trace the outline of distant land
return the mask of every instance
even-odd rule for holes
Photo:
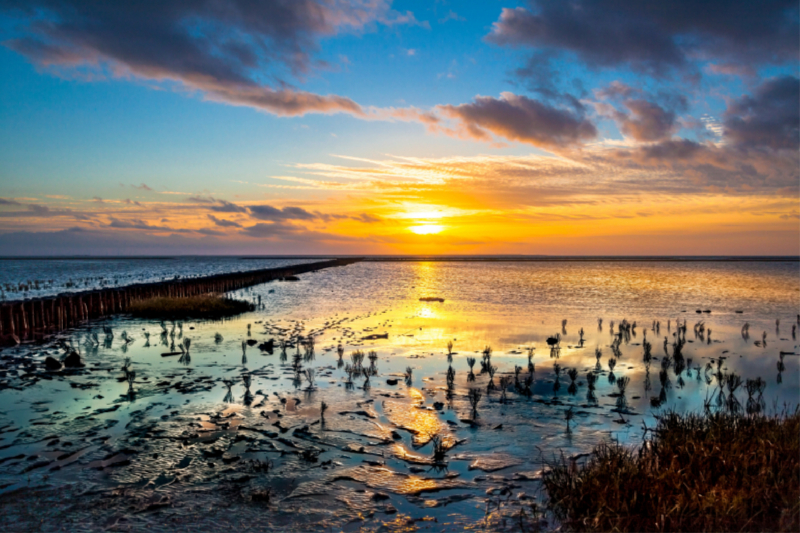
[[[800,262],[800,256],[696,256],[686,255],[664,256],[576,256],[520,255],[337,255],[327,254],[325,255],[265,255],[261,256],[249,255],[180,255],[158,256],[21,256],[1,256],[0,260],[88,260],[107,260],[111,261],[183,259],[195,257],[200,258],[236,258],[242,260],[277,259],[288,260],[295,259],[299,260],[337,258],[359,258],[366,262],[411,262],[418,261],[441,262],[591,262],[595,261],[612,262],[681,262],[704,261],[735,262]]]

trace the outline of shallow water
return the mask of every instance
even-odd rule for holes
[[[297,282],[272,282],[236,294],[265,304],[259,310],[226,322],[188,322],[163,335],[160,323],[122,318],[92,325],[70,335],[87,365],[83,370],[48,373],[41,368],[44,356],[64,353],[52,343],[0,351],[0,492],[5,512],[0,524],[7,529],[43,520],[43,529],[158,529],[268,526],[288,530],[514,529],[533,520],[531,504],[544,504],[539,481],[542,469],[556,456],[583,457],[596,443],[612,438],[635,446],[664,409],[692,410],[717,409],[718,370],[767,381],[761,406],[768,411],[800,403],[797,345],[792,333],[800,306],[799,263],[363,263],[306,274]],[[378,352],[367,389],[362,375],[347,383],[346,367],[355,349]],[[305,338],[315,337],[314,357],[292,345],[284,358],[278,345],[271,355],[241,342]],[[678,321],[687,323],[683,370],[672,362],[661,377],[666,352],[673,356]],[[610,321],[637,323],[613,355]],[[303,369],[315,369],[313,389],[305,377],[296,385],[291,365],[298,350]],[[451,446],[444,465],[431,464],[434,435]],[[495,390],[488,392],[489,374],[480,371],[483,348],[491,345]],[[534,347],[532,397],[521,394],[528,371],[527,347]],[[191,338],[190,356],[164,356],[186,338]],[[466,395],[471,387],[483,391],[474,417]],[[127,356],[136,375],[131,390],[120,369]],[[545,340],[560,333],[559,353],[553,353]],[[734,393],[742,409],[748,406],[744,385]],[[475,381],[468,381],[468,357],[476,357]],[[621,401],[615,380],[631,378]],[[643,362],[645,336],[652,345],[651,362]],[[587,373],[598,375],[593,398],[589,391]],[[449,365],[456,371],[449,393],[445,376]],[[503,402],[499,386],[502,377],[511,379]],[[115,335],[107,340],[99,326],[110,325]],[[574,391],[570,389],[569,369],[577,369]],[[666,399],[658,408],[651,403],[663,391]],[[454,343],[451,365],[446,354],[448,340]],[[429,296],[445,298],[443,303],[418,301]],[[345,353],[340,367],[336,347],[341,343]],[[515,384],[514,367],[521,366],[519,389]],[[743,323],[750,323],[750,338],[742,336]],[[364,340],[367,336],[387,333],[387,338]],[[321,423],[320,402],[329,405]],[[99,346],[90,341],[90,332],[98,333]],[[611,379],[609,359],[617,360]],[[574,414],[567,431],[566,411]],[[250,375],[249,392],[241,376]],[[134,340],[123,342],[123,330]]]
[[[204,257],[198,256],[143,258],[64,258],[42,259],[0,259],[0,301],[25,299],[56,295],[61,293],[124,286],[137,283],[157,282],[177,278],[188,278],[218,274],[278,267],[315,261],[321,259],[288,258],[262,258],[219,256]]]

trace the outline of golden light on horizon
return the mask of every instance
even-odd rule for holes
[[[441,232],[444,228],[444,226],[436,224],[423,224],[409,227],[410,231],[418,235],[424,235],[437,234]]]

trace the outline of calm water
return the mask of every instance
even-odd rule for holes
[[[158,322],[119,318],[72,333],[88,367],[80,372],[47,374],[40,367],[45,355],[63,353],[54,346],[25,346],[0,352],[4,375],[0,381],[0,483],[7,527],[44,517],[45,529],[102,529],[112,527],[153,530],[186,527],[265,526],[288,530],[426,530],[507,529],[532,502],[544,503],[539,483],[541,470],[557,454],[581,457],[600,441],[614,439],[633,445],[641,442],[643,423],[650,428],[661,411],[717,409],[718,371],[766,380],[761,406],[768,411],[800,403],[797,342],[792,334],[800,311],[800,275],[797,262],[754,263],[457,263],[421,262],[413,263],[362,263],[303,275],[300,282],[275,282],[239,292],[238,297],[264,302],[263,308],[226,322],[188,322],[163,334]],[[251,345],[242,351],[242,341],[309,338],[316,339],[313,357],[294,346],[268,354]],[[346,370],[355,350],[376,351],[375,369],[366,388],[363,374],[348,380]],[[430,437],[436,434],[452,445],[445,469],[432,469]],[[530,399],[515,384],[514,370],[519,365],[522,383],[528,373],[528,347],[534,368]],[[674,358],[677,324],[687,323],[682,366]],[[484,347],[491,346],[495,389],[480,364]],[[292,364],[297,352],[302,370],[314,369],[313,388],[304,373],[296,383]],[[137,374],[130,390],[120,370],[127,356]],[[189,357],[160,355],[177,349],[185,337],[191,339]],[[466,395],[472,387],[483,392],[474,417]],[[612,346],[621,320],[637,325]],[[733,393],[743,410],[749,402],[743,386]],[[558,333],[562,337],[556,354],[545,341]],[[468,357],[476,358],[474,381],[469,379]],[[644,362],[645,340],[653,345],[650,362]],[[597,375],[595,390],[589,393],[587,374]],[[631,379],[621,398],[617,379]],[[452,386],[446,384],[448,366],[456,372]],[[448,340],[454,344],[451,364],[446,356]],[[442,297],[443,303],[418,301],[423,297]],[[510,381],[503,401],[501,377]],[[113,337],[104,335],[100,325],[112,327]],[[335,348],[340,344],[345,352],[341,364]],[[575,413],[568,432],[564,415]],[[329,406],[320,424],[321,401]],[[63,497],[80,493],[79,504]],[[577,370],[574,389],[568,373]]]
[[[178,277],[185,278],[277,267],[319,260],[298,258],[199,257],[132,258],[28,259],[0,259],[0,300],[13,300],[55,295],[60,293],[167,280]]]

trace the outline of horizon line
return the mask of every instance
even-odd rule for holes
[[[444,254],[438,255],[422,254],[310,254],[272,255],[234,254],[178,254],[176,255],[82,255],[0,256],[0,260],[6,261],[21,260],[136,260],[157,260],[191,258],[226,258],[244,260],[344,258],[358,258],[365,262],[441,261],[445,262],[546,262],[565,261],[671,261],[768,262],[800,262],[800,255],[710,255],[706,256],[696,255],[573,255],[477,254],[473,255],[459,254]]]

